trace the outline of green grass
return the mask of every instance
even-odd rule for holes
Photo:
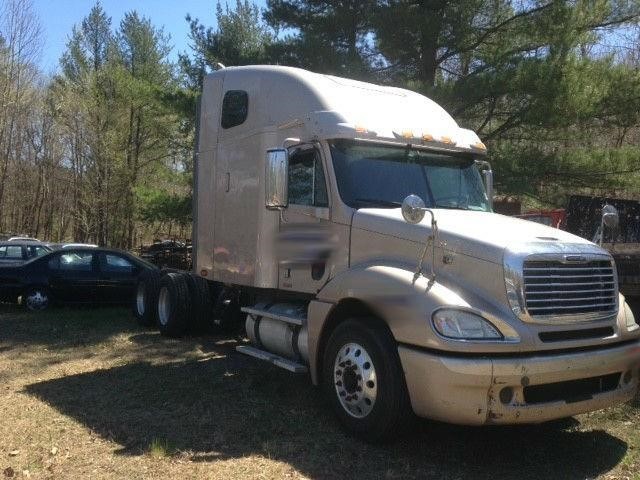
[[[159,439],[153,439],[149,446],[149,454],[154,457],[167,457],[172,455],[176,453],[175,448],[171,446],[167,440]]]
[[[155,330],[139,327],[127,309],[55,309],[39,315],[0,305],[0,473],[9,467],[19,475],[27,469],[31,478],[279,478],[430,478],[525,479],[640,478],[640,410],[630,404],[546,425],[517,427],[469,428],[418,421],[414,432],[389,446],[370,446],[348,436],[339,428],[317,389],[313,388],[305,376],[296,376],[235,353],[235,342],[222,337],[200,336],[178,340],[163,338]]]

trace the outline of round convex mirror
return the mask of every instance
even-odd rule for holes
[[[401,209],[403,217],[405,221],[411,224],[416,224],[421,222],[425,215],[425,210],[424,212],[425,205],[424,201],[417,195],[413,194],[409,195],[403,200]]]

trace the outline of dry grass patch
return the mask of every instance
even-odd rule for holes
[[[636,407],[628,405],[548,425],[507,428],[463,428],[420,421],[415,432],[395,444],[382,447],[366,445],[343,434],[317,392],[304,376],[296,376],[234,353],[234,340],[212,337],[192,337],[181,340],[165,339],[152,330],[139,327],[125,309],[55,309],[42,314],[29,314],[14,307],[0,306],[0,478],[9,478],[214,478],[493,478],[639,478],[640,413]]]

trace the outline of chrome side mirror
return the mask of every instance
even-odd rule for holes
[[[602,208],[602,221],[605,226],[611,229],[617,228],[619,224],[619,215],[617,209],[613,205],[607,204]]]
[[[423,200],[418,196],[413,194],[409,194],[402,202],[401,210],[403,217],[405,221],[411,224],[417,224],[421,222],[425,215],[425,204]]]
[[[605,204],[602,209],[602,214],[600,226],[599,230],[597,234],[598,238],[598,243],[601,247],[604,244],[605,228],[606,227],[613,230],[617,228],[619,224],[619,215],[617,210],[614,206],[609,204]]]
[[[488,202],[490,207],[493,208],[494,184],[493,174],[491,165],[488,161],[484,160],[476,160],[476,164],[481,171],[482,175]]]
[[[288,207],[288,151],[285,149],[268,149],[266,155],[265,186],[265,204],[268,209],[282,209]]]

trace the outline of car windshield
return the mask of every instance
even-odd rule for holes
[[[429,152],[406,147],[365,144],[347,140],[336,140],[330,144],[333,163],[340,196],[346,204],[354,208],[374,207],[385,208],[399,208],[407,195],[414,194],[420,196],[429,208],[442,208],[487,211],[491,211],[480,174],[472,158],[440,153]]]

